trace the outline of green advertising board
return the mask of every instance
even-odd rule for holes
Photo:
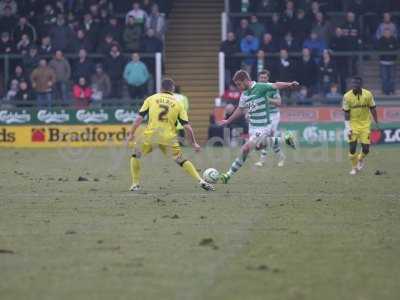
[[[0,112],[0,125],[28,125],[65,124],[75,125],[88,124],[125,124],[133,122],[137,115],[135,111],[130,109],[9,109],[11,110],[3,109]]]

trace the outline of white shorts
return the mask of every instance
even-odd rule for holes
[[[278,132],[278,128],[280,121],[280,111],[274,113],[270,113],[270,117],[272,133],[275,134]]]
[[[265,127],[249,127],[249,140],[253,145],[257,147],[261,144],[266,144],[267,138],[272,136],[272,129],[271,124]]]

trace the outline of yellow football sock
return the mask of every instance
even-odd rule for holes
[[[202,180],[202,179],[197,171],[195,167],[190,161],[187,160],[181,165],[184,170],[191,176],[195,179],[199,181]]]
[[[139,185],[140,179],[140,169],[141,171],[140,165],[140,161],[135,157],[131,157],[130,162],[130,168],[132,180],[132,184],[135,185]]]
[[[362,152],[360,152],[358,156],[358,160],[363,160],[366,156],[366,154]]]
[[[358,155],[356,153],[354,154],[349,153],[349,157],[353,168],[355,168],[357,165],[358,159]]]

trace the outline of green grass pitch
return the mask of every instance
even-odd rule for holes
[[[373,147],[363,174],[353,177],[348,176],[349,166],[345,149],[333,150],[300,149],[295,153],[289,153],[287,164],[282,169],[270,164],[260,170],[254,167],[254,154],[228,185],[218,184],[216,193],[205,193],[172,162],[163,159],[159,151],[143,161],[143,192],[136,194],[126,192],[130,184],[128,161],[129,153],[123,149],[45,150],[0,150],[0,299],[172,299],[281,300],[310,299],[373,300],[400,299],[400,170],[399,147]],[[197,155],[186,149],[187,156],[200,168],[214,167],[225,171],[238,151],[218,148],[205,150]],[[89,181],[78,181],[79,176],[85,177]]]

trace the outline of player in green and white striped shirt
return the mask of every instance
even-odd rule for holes
[[[278,128],[280,120],[280,114],[279,107],[281,104],[281,99],[279,91],[273,91],[267,93],[267,97],[269,104],[269,108],[272,131],[272,134],[276,136],[278,135]],[[285,156],[280,147],[280,143],[273,143],[271,146],[272,150],[278,157],[278,166],[280,167],[284,166]],[[258,75],[258,82],[268,83],[270,78],[270,72],[267,70],[261,70]],[[260,167],[264,166],[267,156],[267,148],[263,148],[265,149],[261,149],[260,160],[254,164]]]
[[[230,168],[227,172],[221,174],[221,179],[223,183],[227,183],[233,174],[237,172],[246,160],[249,152],[255,148],[261,149],[270,143],[279,142],[280,139],[272,136],[272,132],[270,118],[269,105],[267,97],[267,93],[279,90],[294,87],[296,87],[300,84],[296,81],[292,82],[259,83],[252,81],[248,73],[243,70],[239,70],[234,75],[233,80],[238,87],[242,92],[238,107],[232,115],[226,120],[220,122],[221,126],[227,125],[243,114],[247,108],[249,116],[249,139],[242,147],[239,157],[235,159]],[[288,136],[286,142],[294,144],[292,136]]]

